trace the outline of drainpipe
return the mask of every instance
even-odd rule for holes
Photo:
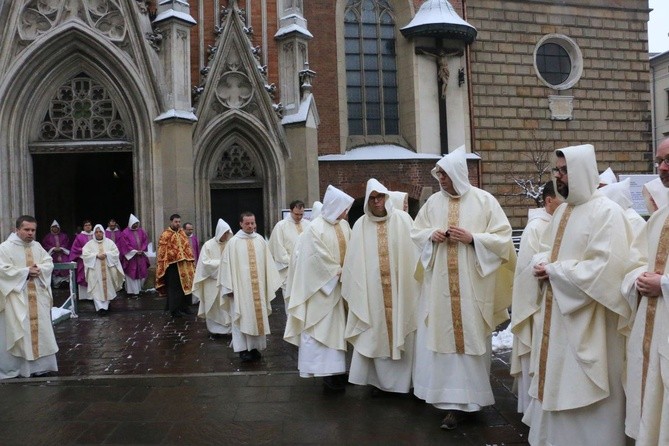
[[[466,46],[465,50],[466,66],[467,78],[468,100],[470,135],[471,152],[474,153],[476,152],[475,148],[476,142],[474,122],[473,103],[473,90],[472,81],[471,58],[471,44]],[[462,0],[462,15],[463,20],[467,21],[467,13],[466,0]],[[481,161],[479,161],[479,187],[483,187],[482,180],[482,176]]]

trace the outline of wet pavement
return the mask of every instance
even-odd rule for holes
[[[78,319],[67,320],[54,327],[59,346],[58,361],[60,370],[58,377],[5,380],[0,383],[0,440],[1,445],[132,444],[172,444],[176,445],[225,444],[280,444],[479,445],[526,444],[527,429],[515,411],[517,400],[509,390],[512,382],[508,374],[508,352],[494,355],[491,377],[496,404],[464,421],[455,431],[439,430],[442,412],[409,395],[373,396],[369,388],[349,385],[344,394],[324,395],[320,379],[300,379],[296,373],[297,349],[282,340],[285,313],[280,298],[274,301],[268,347],[259,363],[246,366],[228,346],[229,337],[213,338],[207,332],[204,322],[193,316],[174,319],[163,311],[164,299],[148,292],[136,300],[121,296],[112,302],[108,316],[97,316],[91,302],[80,302]],[[57,305],[65,299],[61,291],[54,296]]]

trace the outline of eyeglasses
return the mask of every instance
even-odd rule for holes
[[[566,175],[568,174],[567,170],[567,166],[563,166],[561,167],[555,167],[551,169],[553,174],[557,175],[558,173],[561,175]]]
[[[368,202],[369,201],[371,202],[378,201],[383,201],[385,197],[385,194],[378,194],[380,195],[372,196],[370,194]]]
[[[669,158],[656,158],[655,160],[654,167],[656,168],[660,168],[663,164],[664,166],[665,167],[669,167]]]

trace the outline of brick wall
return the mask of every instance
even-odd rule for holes
[[[522,226],[532,201],[505,196],[517,192],[510,180],[511,175],[531,175],[535,170],[527,155],[538,148],[550,152],[554,149],[588,142],[595,145],[600,171],[610,166],[617,174],[646,173],[651,170],[650,157],[649,71],[646,26],[648,18],[647,2],[630,2],[618,8],[597,1],[586,6],[579,2],[557,7],[543,1],[468,0],[467,5],[467,20],[479,30],[477,40],[472,46],[472,75],[475,148],[482,156],[482,185],[499,198],[514,226]],[[576,42],[583,54],[583,73],[579,83],[562,94],[574,95],[573,121],[551,121],[547,96],[559,94],[539,81],[533,66],[533,53],[537,42],[545,35],[551,33],[565,34]]]

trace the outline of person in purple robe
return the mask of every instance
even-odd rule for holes
[[[79,300],[90,300],[88,293],[88,285],[86,281],[84,265],[81,256],[83,248],[94,236],[92,222],[89,220],[83,220],[83,229],[75,238],[70,249],[69,260],[77,263],[76,276],[78,287],[78,292]]]
[[[105,230],[105,237],[109,239],[114,242],[117,246],[121,235],[121,231],[115,219],[113,218],[109,220],[107,228]]]
[[[54,263],[62,263],[69,262],[70,246],[70,241],[69,237],[66,233],[62,232],[59,223],[55,220],[53,220],[49,233],[45,235],[42,241],[42,245],[47,252],[51,255]],[[52,285],[55,287],[60,287],[69,283],[69,274],[68,270],[54,270],[52,276]]]
[[[147,233],[140,226],[140,220],[131,213],[129,220],[128,225],[121,233],[120,241],[117,243],[121,257],[121,261],[125,276],[126,293],[132,297],[137,297],[141,291],[145,280],[148,276],[148,271],[150,264],[147,255],[149,241]]]

